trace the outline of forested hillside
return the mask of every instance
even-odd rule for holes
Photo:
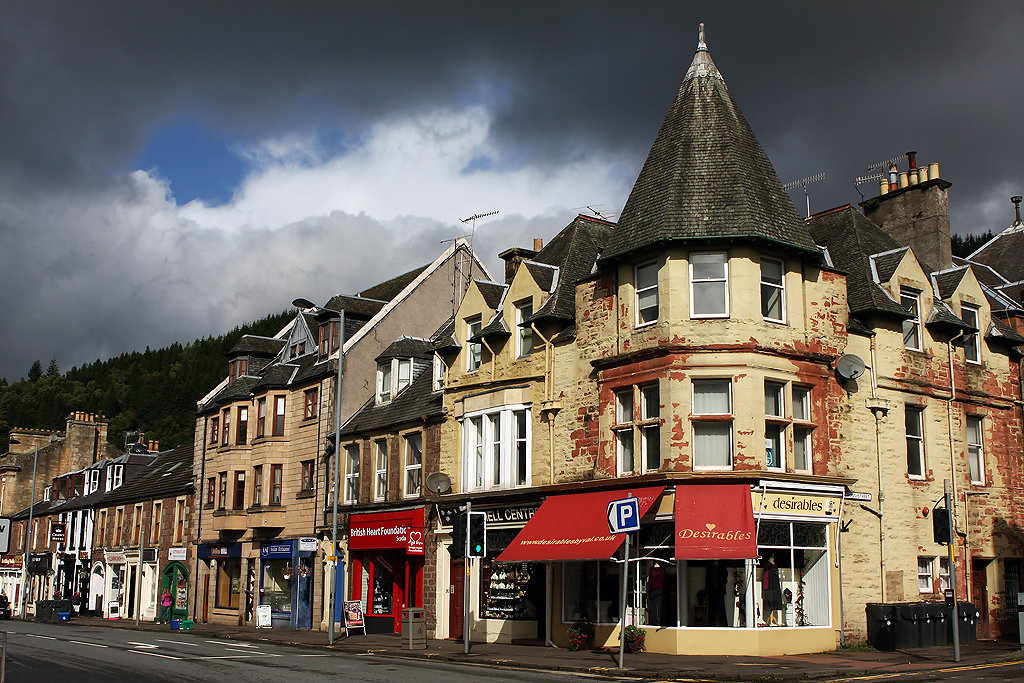
[[[147,440],[159,440],[161,451],[186,443],[193,437],[196,401],[214,388],[227,374],[226,354],[244,333],[272,337],[286,324],[294,313],[286,311],[234,329],[222,336],[205,338],[183,345],[177,342],[166,348],[125,353],[118,357],[73,368],[62,375],[55,359],[44,373],[38,360],[30,370],[27,380],[10,383],[0,379],[0,452],[7,451],[7,431],[14,427],[63,430],[68,416],[73,410],[103,414],[109,419],[108,441],[123,448],[125,432],[141,430]]]

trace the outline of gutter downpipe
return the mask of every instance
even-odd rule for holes
[[[540,333],[535,324],[531,323],[531,329],[545,344],[545,378],[544,401],[551,400],[548,393],[553,393],[551,378],[553,371],[553,353],[551,353],[551,342]],[[548,420],[549,454],[549,482],[554,485],[554,444],[553,421],[552,417],[549,413]],[[552,605],[554,591],[553,586],[554,576],[553,578],[554,567],[553,563],[546,563],[546,605]],[[547,606],[546,610],[545,646],[555,648],[559,647],[551,640],[553,617],[553,609]]]
[[[886,578],[884,503],[883,469],[881,435],[881,424],[882,412],[879,408],[872,410],[875,419],[875,434],[877,463],[879,535],[881,603],[887,603]],[[876,348],[875,339],[873,335],[870,340],[871,368],[871,380],[872,400],[877,399]]]
[[[193,577],[194,588],[192,617],[193,622],[197,621],[198,594],[200,563],[198,548],[201,540],[203,507],[205,503],[204,498],[206,451],[208,420],[208,413],[204,418],[203,431],[201,439],[202,445],[202,457],[200,477],[197,500],[198,511],[197,530],[195,541],[195,570]]]

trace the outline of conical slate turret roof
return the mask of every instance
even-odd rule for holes
[[[602,259],[616,258],[652,246],[670,242],[714,238],[751,238],[806,252],[820,253],[778,178],[772,166],[730,94],[706,47],[702,23],[698,48],[691,65],[614,229]]]

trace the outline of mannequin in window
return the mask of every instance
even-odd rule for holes
[[[726,587],[728,583],[728,570],[720,561],[716,560],[706,568],[705,590],[708,598],[708,610],[707,625],[713,627],[728,627],[725,607],[725,601]]]
[[[665,571],[663,567],[658,562],[654,562],[651,567],[648,573],[647,589],[648,591],[648,618],[651,625],[661,625],[661,616],[664,591]]]
[[[767,558],[762,579],[762,593],[764,609],[766,616],[766,625],[771,626],[778,626],[779,622],[777,612],[784,609],[783,598],[777,565],[773,554]]]

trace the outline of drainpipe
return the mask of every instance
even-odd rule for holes
[[[203,507],[205,503],[206,488],[205,474],[207,431],[209,414],[204,417],[202,437],[201,470],[199,484],[196,488],[199,494],[197,498],[198,509],[195,544],[195,570],[193,574],[194,589],[192,621],[197,621],[198,592],[200,567],[199,550],[201,539]]]
[[[965,335],[962,329],[958,334],[947,341],[948,358],[950,377],[950,396],[947,402],[947,423],[950,458],[951,483],[952,487],[950,500],[953,504],[953,517],[950,522],[954,531],[958,526],[956,522],[956,512],[958,500],[957,487],[956,456],[953,432],[953,403],[955,399],[955,388],[953,342]],[[969,567],[969,547],[965,539],[964,550],[965,580]],[[964,499],[964,524],[965,530],[969,521],[967,517],[967,503],[965,494]],[[972,601],[970,581],[966,581],[967,589],[967,600]]]
[[[495,378],[496,363],[495,362],[495,355],[492,349],[489,345],[485,337],[480,339],[484,347],[486,347],[488,351],[491,355],[491,381],[493,382]]]
[[[871,368],[872,412],[875,419],[875,431],[877,466],[878,488],[878,507],[877,516],[879,520],[880,581],[882,603],[887,603],[886,578],[884,500],[883,469],[881,435],[881,421],[884,411],[877,396],[876,351],[875,337],[873,335],[870,340]]]
[[[544,403],[553,399],[553,383],[550,378],[553,373],[553,354],[551,351],[551,342],[540,333],[535,324],[531,323],[531,330],[544,342],[545,352],[544,365],[545,363],[544,378]],[[549,482],[554,485],[554,444],[553,417],[549,412],[548,417]]]

